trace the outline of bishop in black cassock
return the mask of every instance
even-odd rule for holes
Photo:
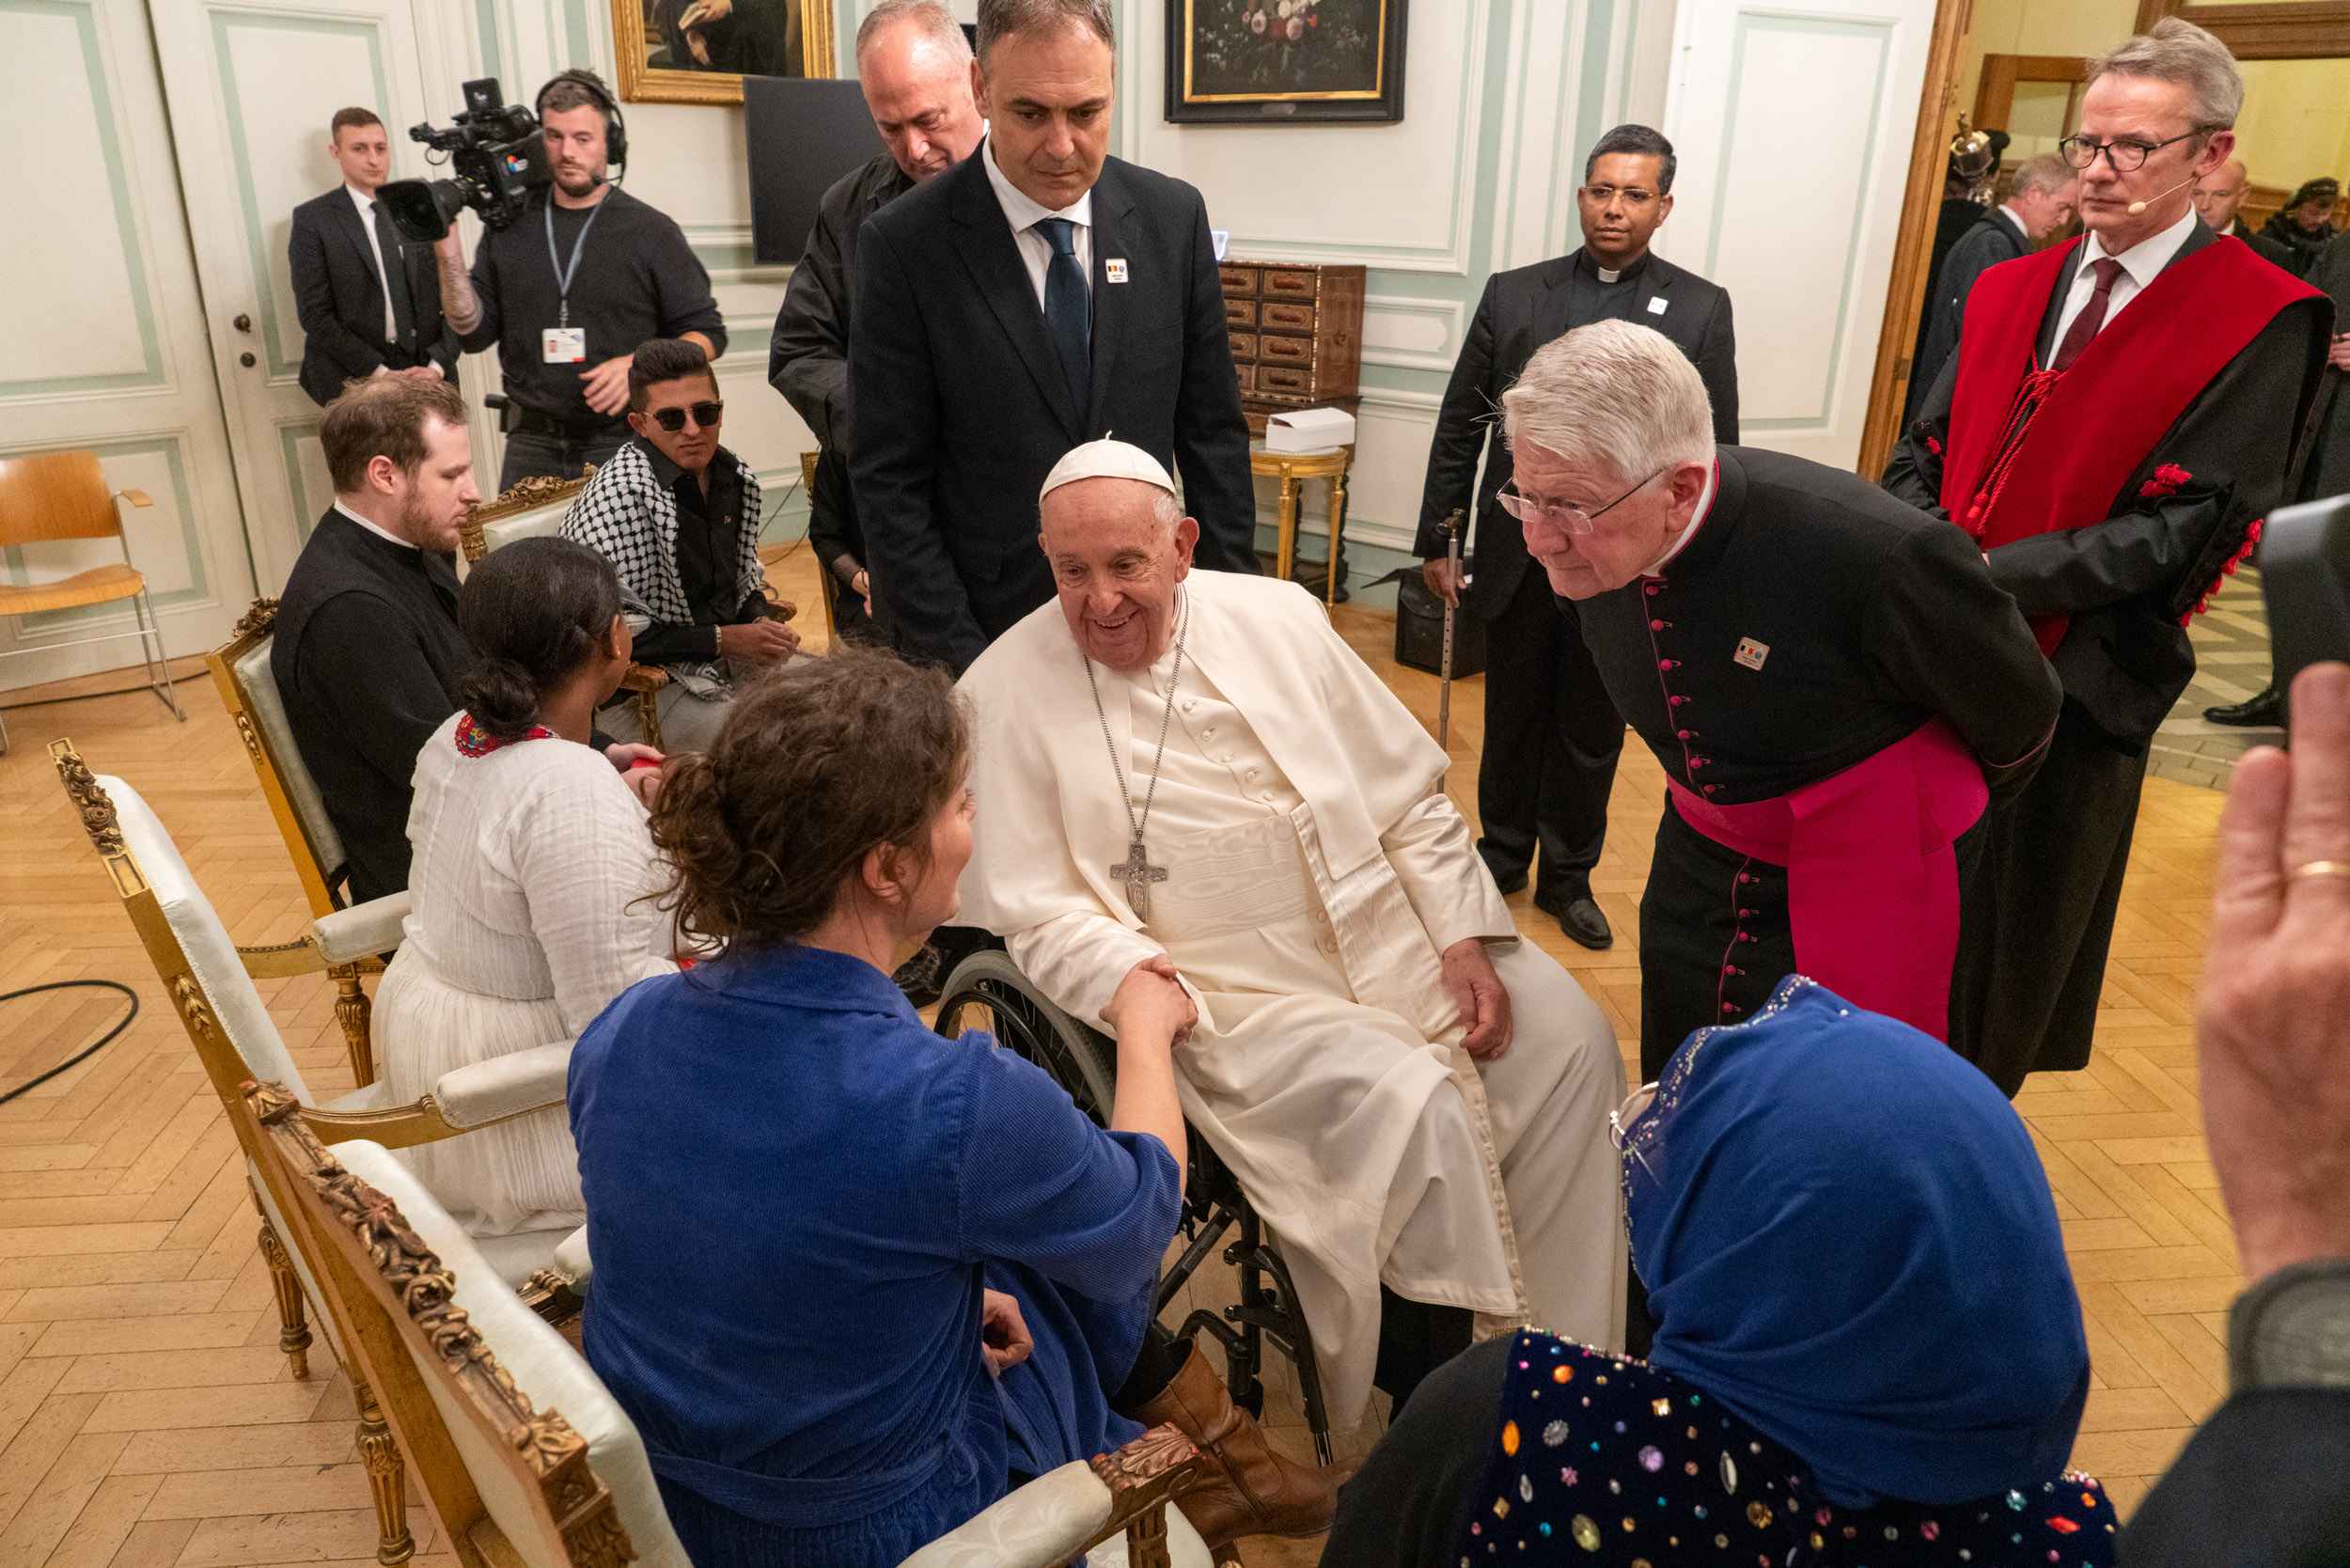
[[[1643,1075],[1653,1079],[1692,1029],[1749,1019],[1787,973],[1802,971],[1856,1003],[1944,1034],[1963,864],[1971,855],[1990,795],[2028,777],[2056,715],[2058,684],[2013,603],[1993,585],[1970,540],[1846,473],[1784,454],[1714,446],[1701,382],[1678,351],[1646,327],[1609,321],[1574,330],[1535,354],[1504,402],[1528,547],[1561,594],[1577,601],[1582,633],[1615,704],[1665,768],[1670,785],[1641,908]],[[1611,454],[1602,445],[1622,424],[1645,434],[1646,448]]]

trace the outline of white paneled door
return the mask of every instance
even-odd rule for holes
[[[1810,0],[1798,11],[1737,0],[1681,0],[1665,126],[1679,153],[1675,212],[1659,236],[1659,253],[1715,280],[1731,293],[1735,310],[1742,441],[1848,468],[1858,455],[1935,0]]]
[[[296,313],[287,255],[292,208],[340,182],[327,151],[329,120],[337,109],[352,104],[374,109],[389,129],[395,178],[425,174],[421,149],[405,133],[448,92],[425,95],[408,0],[304,0],[297,6],[257,0],[175,0],[149,8],[166,86],[206,311],[256,569],[267,592],[281,586],[312,525],[333,499],[316,433],[320,410],[297,384],[305,339]]]
[[[12,215],[11,242],[0,247],[0,455],[65,448],[95,449],[112,488],[144,490],[153,506],[124,512],[133,558],[147,577],[171,654],[192,653],[222,640],[250,600],[252,579],[164,118],[142,0],[0,0],[0,100],[11,122],[40,133],[0,163],[0,210]],[[30,654],[0,661],[0,689],[135,663],[138,645],[121,641],[44,649],[132,627],[130,609],[119,604],[0,621],[0,649]],[[0,582],[47,582],[120,558],[113,541],[42,544],[0,552]]]

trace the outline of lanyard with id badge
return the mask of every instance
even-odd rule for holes
[[[558,286],[558,325],[542,331],[542,359],[545,364],[577,364],[586,361],[586,329],[570,327],[568,317],[568,292],[581,258],[587,233],[603,208],[601,200],[590,210],[574,242],[568,266],[557,259],[552,215],[555,203],[550,197],[544,210],[545,228],[550,259]]]

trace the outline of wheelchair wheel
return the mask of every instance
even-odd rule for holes
[[[992,1031],[999,1044],[1044,1070],[1068,1091],[1077,1107],[1106,1128],[1114,1096],[1116,1047],[1108,1038],[1076,1021],[1055,1005],[1000,951],[979,951],[958,965],[943,985],[935,1029],[949,1039],[971,1027]]]

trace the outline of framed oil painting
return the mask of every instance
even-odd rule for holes
[[[1400,122],[1404,117],[1405,0],[1167,0],[1166,119],[1178,123]]]
[[[832,0],[611,0],[620,100],[633,102],[742,103],[744,76],[831,77],[836,73]]]

